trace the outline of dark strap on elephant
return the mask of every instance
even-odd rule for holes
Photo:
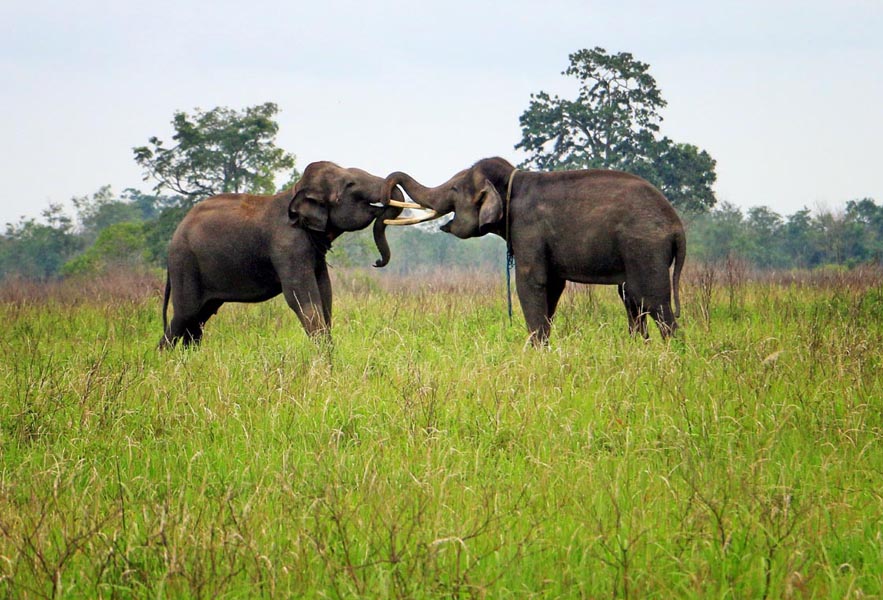
[[[518,169],[516,168],[511,172],[508,180],[506,196],[504,207],[505,228],[507,249],[506,262],[507,301],[510,324],[511,326],[513,315],[511,289],[511,270],[514,266],[515,262],[512,246],[510,232],[510,215],[509,215],[511,199],[511,195],[514,177]]]

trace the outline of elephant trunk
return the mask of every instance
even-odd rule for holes
[[[393,197],[390,195],[397,186],[401,186],[412,200],[422,206],[433,209],[439,216],[453,211],[453,204],[447,197],[445,184],[434,188],[424,186],[404,172],[395,172],[386,177],[385,184],[384,203]]]
[[[391,254],[388,242],[386,238],[386,231],[387,225],[386,221],[394,219],[402,212],[401,208],[389,206],[374,220],[373,231],[374,242],[382,257],[376,261],[373,266],[378,268],[386,266],[389,262]]]

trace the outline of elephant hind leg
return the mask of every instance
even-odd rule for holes
[[[632,336],[639,334],[646,340],[649,339],[649,333],[647,327],[646,320],[647,312],[640,298],[626,290],[626,284],[618,284],[618,291],[627,312],[629,332]]]
[[[198,345],[203,335],[205,322],[218,311],[223,302],[218,300],[208,300],[197,310],[176,310],[169,325],[168,329],[160,343],[160,348],[172,348],[180,339],[183,346]]]
[[[670,303],[666,301],[654,305],[650,313],[656,322],[663,340],[675,335],[679,327],[671,307]]]
[[[169,329],[160,342],[160,348],[172,348],[180,341],[184,347],[188,347],[192,344],[199,344],[203,333],[203,323],[194,317],[189,318],[181,317],[175,315],[172,319],[169,325]]]
[[[221,300],[207,300],[201,307],[195,319],[191,320],[184,337],[184,345],[189,346],[190,344],[199,345],[204,332],[204,325],[218,310],[223,303]]]
[[[550,324],[554,316],[560,299],[566,285],[566,280],[562,278],[549,275],[546,284],[546,302],[548,317]]]

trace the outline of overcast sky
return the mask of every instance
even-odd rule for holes
[[[602,46],[612,53],[626,51],[648,64],[668,105],[663,111],[662,134],[707,150],[717,161],[717,197],[743,208],[766,205],[786,216],[803,207],[838,209],[849,199],[872,197],[883,204],[883,2],[876,0],[799,1],[522,1],[496,2],[449,0],[443,2],[297,1],[79,1],[3,0],[0,4],[0,195],[0,224],[39,214],[49,204],[92,193],[101,186],[149,188],[130,150],[156,135],[170,143],[173,111],[224,106],[237,109],[271,100],[280,106],[278,146],[297,155],[299,169],[316,160],[330,160],[383,175],[395,170],[407,171],[427,185],[435,185],[482,157],[500,155],[516,163],[525,157],[512,148],[521,139],[518,118],[528,105],[531,93],[542,90],[572,97],[576,84],[561,75],[573,50]]]

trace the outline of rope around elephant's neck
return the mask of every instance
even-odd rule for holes
[[[507,247],[506,264],[507,302],[508,312],[511,327],[513,315],[511,291],[511,270],[515,263],[510,234],[510,214],[511,195],[514,177],[518,170],[517,168],[511,172],[508,180],[504,211],[506,242]]]

